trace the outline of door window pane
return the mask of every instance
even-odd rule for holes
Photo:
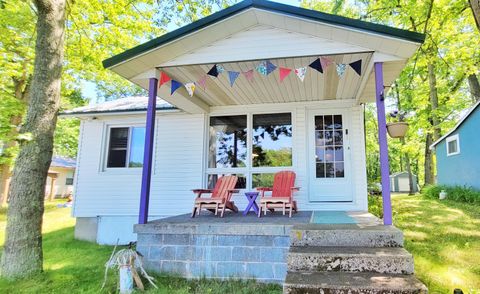
[[[122,167],[126,167],[126,158],[128,143],[128,138],[129,128],[110,128],[110,140],[109,145],[108,156],[107,167],[111,168]]]
[[[253,148],[252,161],[254,167],[269,167],[292,166],[292,132],[291,113],[280,113],[278,114],[263,114],[253,115],[252,150]]]
[[[244,167],[247,153],[246,139],[247,135],[247,118],[244,114],[240,116],[227,116],[211,117],[210,122],[209,135],[210,133],[209,145],[208,168],[215,168]]]
[[[130,149],[129,163],[129,167],[142,167],[143,165],[144,146],[145,140],[145,127],[133,127],[131,132]]]
[[[343,137],[344,133],[342,115],[321,115],[319,116],[315,116],[315,145],[316,177],[319,178],[342,178],[345,176],[344,171],[344,146]]]

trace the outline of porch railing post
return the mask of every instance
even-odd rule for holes
[[[147,106],[146,128],[142,174],[142,179],[139,214],[139,224],[143,224],[147,223],[148,219],[150,189],[152,165],[152,161],[154,138],[156,107],[156,103],[158,80],[157,78],[149,78],[148,108]]]
[[[383,64],[379,61],[374,64],[375,73],[376,95],[376,102],[378,126],[378,134],[380,158],[381,186],[382,185],[383,215],[384,225],[392,225],[392,219],[391,196],[390,192],[389,169],[388,147],[387,140],[386,118],[385,113],[384,93],[383,74]]]

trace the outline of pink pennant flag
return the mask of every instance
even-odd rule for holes
[[[333,60],[329,59],[331,58],[324,57],[320,57],[320,61],[323,68],[324,69],[326,69],[329,65],[333,64]]]
[[[280,78],[280,82],[284,82],[282,81],[291,73],[292,69],[288,68],[286,68],[280,67],[279,70]]]
[[[252,69],[245,72],[242,72],[242,73],[250,83],[251,82],[253,81],[254,70]]]
[[[205,75],[197,81],[196,84],[204,90],[206,89],[206,82],[207,76]]]

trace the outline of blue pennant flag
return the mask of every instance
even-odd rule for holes
[[[230,85],[233,87],[234,84],[240,73],[241,72],[232,71],[228,71],[229,81],[230,81]]]
[[[173,94],[176,90],[182,86],[182,84],[181,83],[177,81],[172,79],[171,82],[171,95],[173,95]]]

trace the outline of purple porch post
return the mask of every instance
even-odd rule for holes
[[[374,65],[375,73],[376,95],[377,118],[378,122],[378,134],[380,158],[381,183],[382,187],[383,211],[384,218],[383,216],[384,225],[392,225],[392,218],[391,197],[390,193],[389,168],[388,148],[387,139],[384,96],[383,73],[383,63],[377,61]]]
[[[143,224],[147,223],[148,219],[149,200],[150,192],[152,161],[154,138],[156,107],[156,103],[158,79],[156,78],[150,78],[149,81],[148,105],[147,109],[146,128],[143,163],[141,192],[140,199],[139,220],[139,224]]]

